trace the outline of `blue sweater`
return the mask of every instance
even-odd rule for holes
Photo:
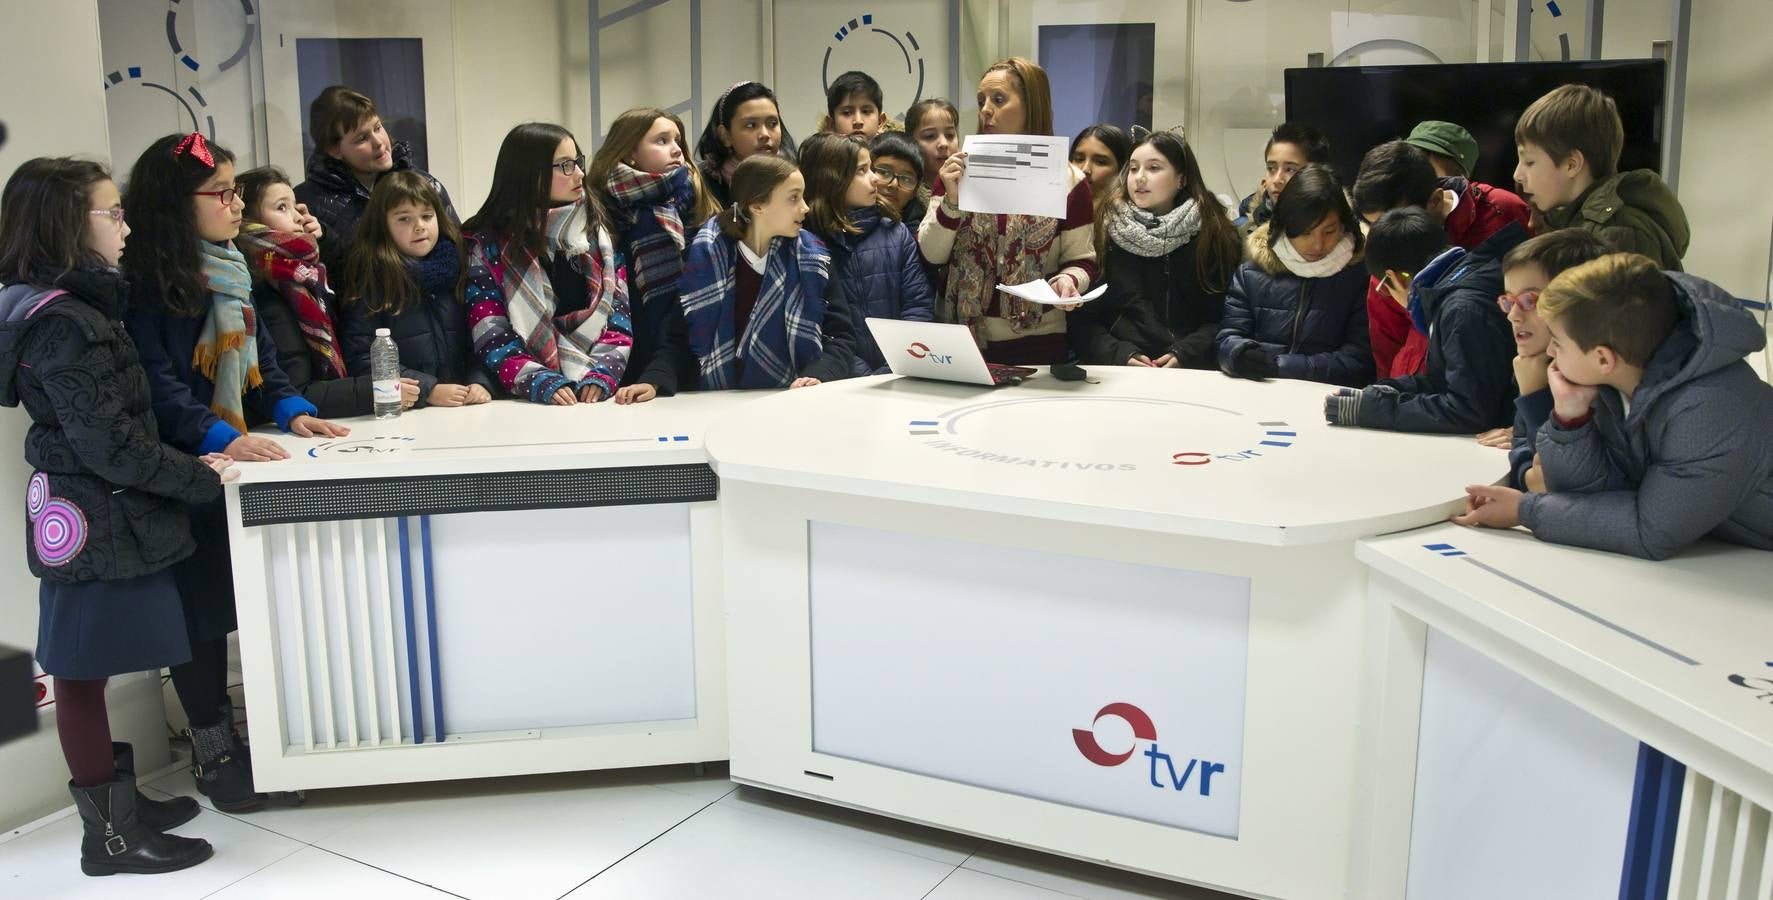
[[[148,377],[154,414],[162,440],[196,455],[220,451],[242,434],[210,410],[215,384],[193,365],[193,356],[205,322],[204,316],[182,317],[166,314],[157,287],[137,278],[131,283],[133,303],[124,323],[139,352],[142,367]],[[262,384],[246,393],[242,407],[250,427],[270,421],[286,432],[290,421],[300,414],[317,415],[317,408],[293,387],[277,362],[277,349],[269,334],[262,328],[255,334]]]

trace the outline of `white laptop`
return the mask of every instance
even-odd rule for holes
[[[1017,383],[1035,374],[1036,369],[988,364],[984,359],[969,329],[964,325],[906,321],[880,318],[866,318],[866,323],[893,373],[902,376],[992,386]]]

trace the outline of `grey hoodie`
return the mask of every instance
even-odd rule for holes
[[[1743,359],[1763,348],[1767,334],[1728,292],[1698,277],[1670,272],[1671,294],[1684,314],[1653,356],[1627,410],[1616,390],[1600,389],[1590,421],[1575,429],[1562,428],[1553,417],[1542,427],[1537,442],[1548,493],[1526,493],[1520,508],[1520,521],[1543,540],[1622,553],[1649,559],[1667,559],[1704,536],[1773,551],[1773,386],[1763,381]]]

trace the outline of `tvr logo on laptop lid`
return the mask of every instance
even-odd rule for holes
[[[952,355],[937,354],[932,352],[929,346],[921,342],[914,342],[907,347],[907,352],[913,359],[924,360],[940,365],[951,365],[953,361]]]

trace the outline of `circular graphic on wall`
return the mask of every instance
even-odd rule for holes
[[[925,62],[922,49],[915,35],[909,30],[897,33],[876,23],[873,13],[864,13],[841,24],[835,31],[833,40],[825,50],[821,71],[821,88],[828,88],[834,76],[852,70],[866,72],[880,82],[885,96],[893,98],[912,97],[902,108],[907,108],[921,100],[925,77]]]
[[[1202,403],[1137,397],[1089,396],[1003,399],[957,407],[908,421],[905,433],[931,451],[977,462],[1037,469],[1110,472],[1172,466],[1188,471],[1211,464],[1258,462],[1297,443],[1299,433],[1285,421]]]
[[[195,85],[188,85],[183,92],[161,83],[144,78],[142,66],[131,66],[123,69],[112,71],[105,76],[104,88],[108,91],[114,87],[125,88],[135,86],[165,94],[176,102],[190,122],[190,131],[202,131],[213,141],[216,137],[216,125],[207,100]]]
[[[225,72],[244,61],[251,47],[257,28],[256,11],[251,0],[237,0],[242,12],[242,34],[238,45],[230,55],[216,66],[217,71]],[[166,38],[174,57],[191,71],[199,71],[202,64],[183,47],[178,34],[178,18],[184,7],[183,0],[169,0],[165,23]]]

